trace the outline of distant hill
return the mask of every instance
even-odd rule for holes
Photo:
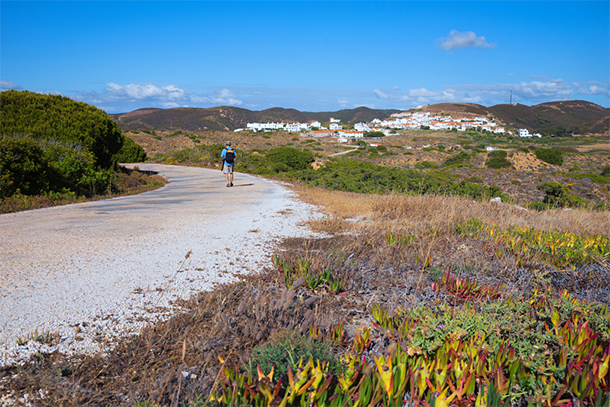
[[[331,112],[301,112],[295,109],[273,108],[260,111],[256,111],[235,107],[222,106],[209,108],[142,109],[127,113],[110,115],[124,131],[131,130],[176,129],[189,131],[204,130],[230,131],[239,128],[245,128],[248,122],[307,122],[313,120],[328,122],[332,116],[344,123],[369,122],[376,118],[382,120],[401,110],[388,109],[382,110],[362,107]],[[412,112],[417,110],[455,115],[494,116],[506,125],[518,128],[525,128],[545,134],[563,134],[567,133],[588,134],[607,134],[610,130],[610,109],[585,101],[560,101],[540,104],[533,106],[501,104],[490,107],[467,103],[444,103],[428,105],[420,109],[411,109]]]
[[[530,107],[518,104],[512,105],[508,104],[496,105],[489,108],[490,112],[505,122],[512,123],[516,126],[538,131],[542,133],[555,133],[561,130],[580,134],[593,133],[597,134],[608,133],[610,126],[610,109],[585,101],[575,100],[544,103]]]
[[[148,108],[122,114],[112,114],[111,116],[120,126],[124,130],[176,129],[192,131],[199,130],[233,130],[237,128],[245,128],[247,123],[258,122],[305,122],[316,120],[327,123],[331,117],[339,119],[344,123],[369,122],[375,118],[383,119],[401,110],[375,110],[364,107],[342,110],[335,112],[301,112],[295,109],[273,108],[260,111],[252,111],[241,108],[224,106],[211,108],[188,108],[158,109]]]

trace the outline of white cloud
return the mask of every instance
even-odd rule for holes
[[[541,99],[562,100],[574,94],[574,91],[571,85],[558,78],[557,80],[551,80],[543,82],[541,81],[534,81],[527,83],[523,82],[520,84],[515,86],[515,90],[522,96],[528,99]]]
[[[376,96],[377,98],[382,99],[387,99],[391,97],[387,95],[387,94],[378,89],[373,89],[373,91],[372,91]]]
[[[122,85],[109,82],[101,92],[80,92],[73,96],[78,99],[105,109],[111,106],[113,111],[117,110],[116,106],[125,106],[119,110],[125,111],[145,107],[173,108],[178,107],[208,107],[220,105],[230,105],[239,106],[244,102],[229,89],[224,88],[209,94],[197,94],[183,89],[175,85],[159,86],[151,84],[132,84]]]
[[[577,93],[581,95],[598,95],[610,97],[610,83],[606,83],[596,82],[591,81],[589,82],[574,83],[573,85],[578,88]]]
[[[21,90],[24,88],[19,85],[18,85],[11,81],[0,81],[0,90],[4,91],[5,90],[10,90],[12,89],[17,90]]]
[[[451,30],[448,37],[439,38],[436,41],[440,48],[446,51],[458,50],[468,48],[475,48],[484,49],[495,48],[497,44],[493,43],[488,43],[484,36],[477,36],[473,31],[461,32],[455,30]]]
[[[338,101],[337,101],[340,107],[348,107],[349,105],[349,100],[346,98],[339,98]]]
[[[402,104],[406,102],[416,105],[440,103],[474,103],[489,106],[496,104],[508,103],[510,99],[511,85],[513,89],[513,100],[523,104],[533,104],[574,98],[577,93],[590,95],[597,94],[603,95],[610,93],[608,86],[600,83],[576,84],[569,84],[560,79],[551,79],[544,81],[533,81],[516,84],[505,83],[484,85],[470,84],[461,84],[446,86],[439,89],[430,89],[423,87],[409,89],[402,92],[386,89],[374,89],[373,94],[379,99],[384,99],[387,103]]]

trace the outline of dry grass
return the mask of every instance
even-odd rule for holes
[[[365,195],[295,187],[295,191],[304,200],[322,207],[327,216],[309,222],[313,229],[326,232],[329,237],[314,239],[286,239],[278,253],[292,260],[309,259],[315,267],[332,268],[334,276],[344,280],[341,296],[334,294],[324,287],[313,290],[300,286],[287,289],[281,272],[271,264],[257,275],[245,276],[241,282],[218,287],[214,292],[202,293],[182,303],[183,312],[166,321],[149,326],[138,336],[127,339],[105,355],[70,357],[58,354],[41,355],[24,366],[0,369],[0,389],[2,394],[47,396],[38,399],[41,405],[81,406],[86,405],[133,405],[136,400],[166,406],[193,405],[218,385],[221,364],[218,356],[230,364],[245,365],[254,346],[266,343],[286,329],[306,333],[312,323],[323,331],[343,320],[347,334],[353,336],[359,327],[370,324],[372,304],[377,303],[386,310],[447,302],[457,306],[458,302],[450,296],[433,292],[431,285],[434,274],[446,267],[490,285],[505,282],[507,292],[518,295],[544,283],[579,294],[580,298],[607,302],[610,285],[607,268],[595,268],[600,278],[596,283],[588,274],[583,278],[567,273],[552,273],[545,269],[518,269],[489,255],[478,244],[455,233],[456,222],[475,219],[504,228],[515,224],[547,231],[555,230],[607,235],[610,231],[610,216],[609,212],[565,211],[525,212],[508,205],[494,205],[451,197],[431,196]],[[418,236],[416,240],[405,246],[393,247],[383,244],[383,237],[388,233]],[[380,333],[371,346],[369,358],[384,352],[388,343]],[[430,256],[433,267],[425,269],[418,260]]]
[[[405,233],[421,231],[431,228],[447,232],[453,229],[456,223],[473,219],[477,219],[487,224],[493,224],[502,229],[512,226],[526,226],[543,231],[571,232],[578,235],[589,234],[610,235],[610,211],[564,210],[560,209],[538,212],[519,209],[515,206],[506,204],[494,204],[469,200],[448,196],[369,195],[340,192],[309,188],[295,187],[294,189],[301,199],[309,203],[321,206],[334,220],[327,218],[310,221],[312,228],[325,231],[324,225],[333,225],[336,232],[336,225],[342,221],[343,228],[349,228],[365,232],[380,230],[393,233]],[[358,221],[346,222],[351,219]]]

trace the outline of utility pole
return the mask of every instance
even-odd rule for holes
[[[510,101],[510,105],[512,105],[512,100],[513,86],[511,85]]]

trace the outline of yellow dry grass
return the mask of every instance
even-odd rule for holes
[[[328,216],[319,220],[312,220],[311,225],[314,229],[329,231],[348,230],[372,232],[381,230],[385,233],[420,233],[425,231],[436,230],[439,234],[452,233],[457,222],[477,219],[487,224],[493,224],[502,229],[515,225],[545,231],[571,232],[580,235],[585,234],[610,235],[610,211],[567,210],[527,211],[511,204],[495,204],[448,196],[438,196],[374,195],[350,193],[300,187],[294,187],[295,191],[303,201],[323,207]]]

